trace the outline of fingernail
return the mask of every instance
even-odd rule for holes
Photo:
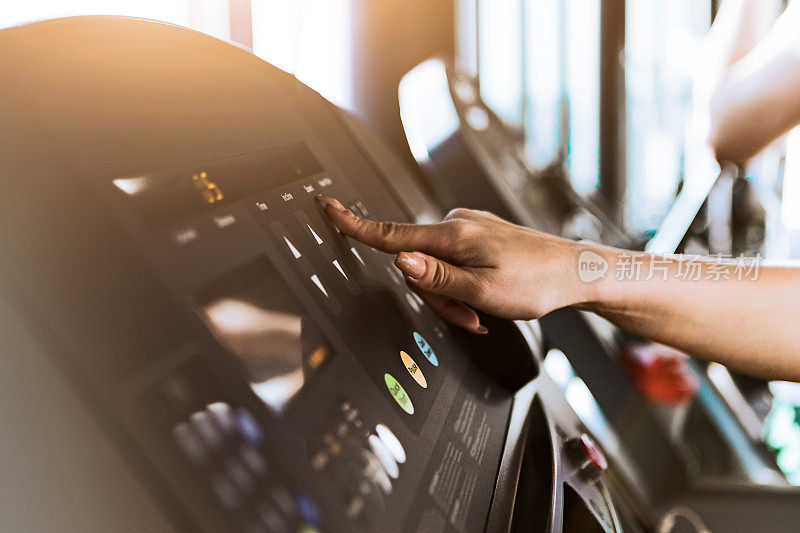
[[[395,260],[395,265],[407,276],[413,279],[419,279],[425,274],[426,268],[426,264],[423,258],[417,254],[406,252],[400,252]]]
[[[482,335],[483,335],[488,333],[488,328],[482,325],[479,325],[477,328],[477,332]]]
[[[345,211],[347,210],[343,204],[336,199],[332,197],[323,195],[317,195],[316,198],[323,206],[323,208],[329,206],[333,208],[338,211]]]

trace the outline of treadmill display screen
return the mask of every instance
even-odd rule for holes
[[[149,225],[156,226],[179,217],[203,212],[210,206],[224,205],[263,190],[265,181],[281,183],[322,173],[322,168],[306,144],[297,142],[288,144],[240,157],[207,163],[200,168],[161,172],[149,175],[118,178],[113,181],[116,187],[136,199],[134,206],[140,219]]]
[[[260,258],[215,281],[206,291],[200,294],[200,314],[224,346],[244,363],[249,375],[252,389],[276,414],[280,414],[286,405],[333,355],[332,349],[310,319],[301,309],[270,262],[265,258]]]

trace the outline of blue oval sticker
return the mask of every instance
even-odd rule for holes
[[[436,355],[431,347],[425,339],[419,333],[415,331],[413,335],[415,341],[422,354],[429,360],[429,362],[435,366],[439,365],[438,359]]]

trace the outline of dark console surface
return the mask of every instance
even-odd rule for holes
[[[2,262],[6,290],[51,340],[56,356],[109,412],[111,423],[152,477],[174,500],[180,522],[209,530],[242,527],[260,529],[482,530],[486,524],[511,410],[512,394],[470,363],[471,346],[455,335],[407,287],[387,256],[337,234],[314,199],[319,192],[334,195],[365,216],[406,221],[409,215],[344,126],[335,108],[289,76],[242,51],[203,35],[166,25],[124,19],[90,18],[46,22],[2,32],[0,59],[5,94],[0,139],[3,143]]]
[[[305,144],[290,144],[276,149],[158,175],[115,179],[121,210],[130,209],[130,227],[177,298],[184,297],[225,350],[221,363],[238,372],[266,407],[248,409],[213,394],[202,397],[203,409],[195,413],[180,395],[184,388],[206,388],[193,382],[212,372],[196,370],[193,357],[177,373],[157,383],[152,406],[177,401],[177,409],[163,421],[191,462],[200,464],[203,480],[210,474],[192,432],[202,432],[205,419],[219,420],[234,436],[234,452],[252,454],[256,469],[265,469],[254,453],[276,456],[324,501],[337,502],[346,517],[369,527],[393,528],[404,522],[412,530],[422,519],[449,522],[458,529],[485,522],[510,405],[510,395],[469,367],[463,349],[446,328],[407,287],[391,263],[392,258],[339,235],[325,217],[314,198],[319,190],[337,196],[362,211],[371,210],[402,218],[390,201],[365,203],[345,176],[336,171],[335,159],[320,163]],[[169,206],[181,206],[179,195],[199,209],[172,222]],[[233,509],[239,503],[225,481],[211,490]],[[358,178],[359,190],[369,189],[369,176]],[[223,446],[222,467],[233,461]],[[148,206],[148,185],[158,192]]]

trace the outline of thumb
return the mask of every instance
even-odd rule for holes
[[[426,292],[445,296],[471,304],[475,303],[477,283],[473,273],[431,256],[418,252],[399,252],[394,264],[400,269],[411,284]]]

